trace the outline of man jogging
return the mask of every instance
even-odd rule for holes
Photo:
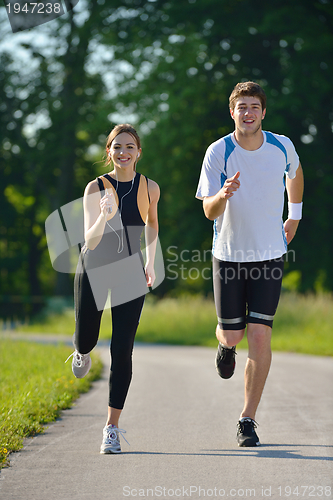
[[[287,246],[295,235],[302,213],[303,175],[298,156],[292,143],[287,137],[262,130],[262,122],[266,113],[266,96],[259,84],[252,82],[243,82],[236,85],[229,99],[230,114],[235,124],[235,131],[211,144],[207,150],[203,163],[196,197],[203,200],[203,209],[206,217],[214,222],[213,252],[213,277],[214,295],[218,321],[216,336],[219,342],[216,360],[217,373],[225,380],[234,375],[236,346],[243,338],[247,326],[248,355],[245,371],[245,401],[237,426],[237,440],[239,446],[260,446],[256,430],[255,417],[271,364],[271,330],[280,295],[284,261],[283,256],[287,251]],[[282,224],[285,187],[288,195],[288,219]]]

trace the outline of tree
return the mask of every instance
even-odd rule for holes
[[[208,264],[212,232],[211,224],[203,215],[201,204],[194,197],[204,153],[210,143],[233,129],[228,109],[228,97],[234,85],[241,80],[254,79],[264,86],[268,97],[268,110],[264,128],[289,136],[294,142],[304,167],[306,182],[304,217],[293,245],[297,261],[288,263],[287,272],[298,269],[302,274],[302,290],[325,287],[333,290],[331,195],[333,183],[330,161],[332,146],[332,99],[330,89],[332,78],[332,0],[293,0],[255,4],[250,0],[165,1],[124,0],[121,6],[116,2],[81,0],[73,13],[30,31],[44,37],[43,45],[38,44],[38,36],[14,38],[8,33],[3,38],[0,98],[0,126],[1,138],[0,178],[5,190],[0,202],[1,294],[71,293],[71,278],[52,272],[46,248],[44,221],[51,212],[66,203],[80,197],[87,182],[100,172],[105,137],[115,121],[133,121],[142,133],[143,155],[139,169],[161,185],[160,218],[160,236],[166,264],[182,251],[202,271]],[[202,274],[189,276],[190,261],[185,263],[188,269],[179,279],[166,279],[159,292],[189,290],[210,292],[212,283]],[[15,51],[5,43],[19,39]]]
[[[89,177],[94,175],[88,146],[99,142],[98,136],[109,127],[109,122],[101,97],[106,91],[100,74],[88,72],[86,65],[91,55],[92,35],[99,25],[103,7],[96,2],[90,1],[85,4],[89,15],[89,23],[82,22],[79,14],[69,13],[67,18],[62,18],[32,30],[42,36],[42,46],[33,36],[16,45],[17,53],[5,41],[2,55],[3,77],[5,81],[1,91],[1,106],[3,113],[1,119],[2,137],[1,174],[5,191],[0,203],[2,207],[0,218],[2,258],[1,273],[1,293],[39,295],[46,292],[67,295],[73,295],[70,275],[52,272],[47,252],[44,228],[45,219],[54,210],[82,195],[83,187]],[[107,12],[112,13],[117,9],[111,6]],[[7,39],[13,38],[7,33]]]
[[[194,2],[158,2],[150,23],[147,19],[144,30],[154,42],[155,50],[148,57],[143,43],[134,38],[126,57],[134,66],[145,57],[149,60],[151,70],[145,79],[137,76],[128,78],[133,90],[123,96],[124,105],[136,112],[144,130],[151,130],[144,140],[144,156],[147,168],[161,184],[161,237],[164,249],[174,246],[202,251],[210,246],[211,230],[202,214],[200,204],[193,200],[204,151],[210,143],[234,128],[228,110],[228,96],[237,81],[252,79],[259,82],[266,90],[268,97],[268,111],[265,123],[267,129],[289,136],[293,141],[302,161],[306,180],[304,217],[292,246],[296,256],[295,262],[287,262],[286,271],[299,270],[302,274],[302,290],[313,289],[319,285],[329,289],[333,289],[332,242],[332,222],[329,215],[331,206],[333,181],[330,160],[332,152],[332,98],[330,88],[333,72],[330,62],[333,46],[332,19],[332,1],[299,0],[253,4],[252,0]],[[162,52],[157,62],[152,58],[158,51]],[[199,289],[205,286],[205,282],[198,280]],[[211,285],[206,281],[207,292]]]

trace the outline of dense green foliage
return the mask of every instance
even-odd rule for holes
[[[93,380],[98,378],[102,369],[102,363],[94,355],[92,367],[87,377],[83,379],[75,379],[71,371],[71,362],[65,367],[64,362],[72,349],[60,345],[56,346],[6,340],[1,339],[0,344],[1,357],[0,392],[0,467],[6,464],[9,453],[13,451],[18,451],[23,446],[23,438],[43,431],[43,425],[56,419],[62,410],[70,407],[73,400],[77,398],[80,393],[88,391]],[[44,361],[52,358],[52,363]]]
[[[81,196],[87,182],[103,171],[102,155],[106,135],[115,122],[129,120],[138,126],[143,139],[143,154],[139,169],[160,184],[162,194],[159,209],[161,241],[167,270],[166,279],[155,293],[178,293],[184,290],[209,293],[212,282],[200,272],[211,264],[203,255],[211,246],[211,223],[204,218],[201,205],[194,197],[204,152],[210,143],[234,128],[228,110],[228,96],[237,81],[252,79],[261,83],[267,92],[268,102],[265,129],[284,134],[292,139],[300,156],[306,179],[304,214],[297,236],[290,246],[296,256],[287,263],[286,272],[298,272],[298,290],[333,290],[333,264],[331,256],[333,232],[331,216],[333,180],[331,161],[332,147],[333,99],[331,89],[333,78],[333,0],[284,0],[258,3],[253,0],[125,0],[120,4],[112,0],[81,0],[73,13],[21,34],[12,34],[4,10],[0,8],[1,43],[0,132],[0,209],[1,295],[72,294],[72,276],[52,271],[48,255],[44,230],[45,219],[53,210]],[[182,250],[189,259],[180,273]],[[179,256],[175,266],[169,267],[175,257]],[[188,272],[194,264],[198,272]]]

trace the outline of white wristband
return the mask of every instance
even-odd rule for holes
[[[300,220],[302,217],[302,207],[303,203],[294,203],[288,202],[288,219],[296,220]]]

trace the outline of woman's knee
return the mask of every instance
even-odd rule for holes
[[[111,356],[113,363],[122,364],[126,363],[131,362],[132,358],[133,347],[131,344],[127,345],[116,345],[113,343],[111,343],[111,349],[110,347]]]

